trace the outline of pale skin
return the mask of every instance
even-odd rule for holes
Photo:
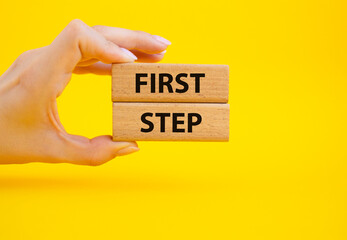
[[[118,156],[130,154],[139,150],[136,142],[113,142],[111,136],[99,136],[91,139],[81,136],[72,135],[66,132],[59,119],[56,98],[59,97],[69,82],[73,73],[80,74],[89,73],[103,75],[111,75],[111,63],[138,62],[156,62],[161,60],[170,42],[164,38],[144,32],[104,26],[96,26],[90,27],[79,20],[72,20],[50,45],[41,48],[28,51],[19,56],[6,72],[0,76],[0,164],[17,164],[34,162],[55,163],[69,163],[94,166],[102,164]]]

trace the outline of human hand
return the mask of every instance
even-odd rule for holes
[[[68,134],[64,129],[59,119],[56,100],[69,82],[73,73],[81,74],[90,73],[105,75],[111,74],[111,63],[131,62],[135,61],[146,62],[156,62],[162,59],[166,49],[170,42],[158,36],[151,35],[145,32],[102,26],[89,27],[80,20],[73,20],[58,36],[49,46],[28,51],[22,54],[0,78],[0,164],[39,162],[54,163],[69,163],[85,165],[100,165],[118,156],[125,155],[139,150],[135,142],[113,142],[111,136],[101,136],[91,139],[85,137]]]

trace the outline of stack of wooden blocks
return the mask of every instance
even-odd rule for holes
[[[229,82],[229,67],[225,65],[172,64],[136,63],[113,64],[112,71],[113,129],[113,141],[153,140],[186,141],[229,141],[229,106],[228,102]]]

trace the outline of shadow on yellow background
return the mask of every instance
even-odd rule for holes
[[[231,0],[197,1],[66,1],[3,1],[0,5],[1,35],[0,73],[4,72],[21,52],[49,44],[72,19],[78,18],[90,25],[100,24],[147,31],[168,38],[172,43],[163,62],[174,63],[226,64],[230,66],[230,141],[226,143],[147,142],[139,142],[141,151],[133,155],[118,158],[100,167],[87,167],[64,164],[33,164],[0,166],[0,239],[183,239],[346,239],[347,163],[347,96],[346,2],[341,0],[295,1],[235,1]],[[58,102],[61,119],[68,132],[92,137],[104,134],[111,134],[112,124],[111,88],[110,77],[86,75],[74,77]]]

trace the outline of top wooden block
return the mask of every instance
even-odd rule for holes
[[[229,67],[226,65],[212,65],[190,64],[167,64],[145,63],[127,63],[123,64],[113,64],[112,71],[112,102],[201,102],[224,103],[228,103],[229,81]]]

